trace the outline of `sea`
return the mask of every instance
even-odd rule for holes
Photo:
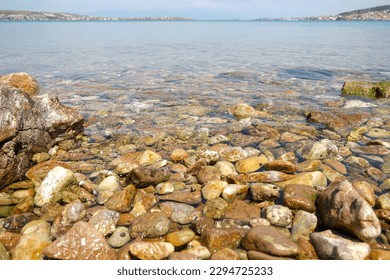
[[[347,100],[340,93],[343,83],[350,80],[377,81],[390,80],[390,21],[133,21],[113,22],[0,22],[0,75],[16,72],[28,72],[40,83],[40,94],[50,93],[57,95],[61,102],[80,111],[89,122],[85,133],[108,135],[133,131],[152,133],[179,127],[209,128],[230,123],[229,106],[236,103],[245,103],[271,111],[283,117],[283,112],[290,110],[321,109],[332,101],[337,102]],[[389,101],[362,99],[365,105],[357,110],[370,110],[377,108],[390,114]]]

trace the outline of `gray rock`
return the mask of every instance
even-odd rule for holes
[[[291,227],[293,217],[292,213],[290,209],[284,206],[278,205],[272,205],[274,206],[269,206],[264,209],[264,217],[273,225],[281,227]]]
[[[35,153],[48,151],[51,148],[57,137],[72,137],[82,130],[83,117],[73,109],[63,106],[55,96],[50,95],[46,95],[31,97],[26,93],[20,90],[0,85],[0,125],[1,129],[0,142],[0,188],[1,188],[19,179],[23,176],[30,166],[30,160]]]
[[[333,158],[338,156],[339,155],[337,146],[330,140],[326,139],[323,139],[323,140],[315,142],[312,144],[304,147],[301,154],[303,158],[308,159],[314,160],[319,159]]]
[[[356,189],[347,181],[340,181],[334,183],[319,195],[317,202],[317,209],[319,218],[320,218],[325,226],[336,229],[338,228],[349,232],[357,236],[360,240],[365,241],[373,240],[380,234],[381,230],[380,224],[378,219],[370,205],[361,197]]]
[[[187,204],[175,202],[165,202],[160,204],[161,206],[165,206],[169,208],[172,212],[169,218],[173,221],[180,224],[188,224],[192,222],[196,217],[195,212],[195,207],[192,206]]]
[[[108,240],[108,244],[114,248],[118,248],[124,245],[129,241],[130,241],[130,237],[129,230],[125,227],[119,227],[115,229],[115,230],[112,234]]]
[[[315,215],[305,211],[301,210],[299,210],[295,215],[294,217],[293,224],[291,231],[292,237],[294,241],[296,241],[302,236],[308,238],[312,232],[314,232],[317,225],[317,218]]]
[[[169,169],[165,168],[156,168],[151,166],[147,166],[145,167],[140,167],[133,169],[130,175],[130,179],[133,184],[137,187],[146,187],[150,185],[156,185],[162,182],[168,181],[170,177]]]
[[[370,248],[367,243],[359,242],[354,242],[350,240],[346,239],[334,234],[329,230],[324,231],[312,233],[310,236],[310,240],[314,247],[318,255],[322,259],[350,260],[363,260],[369,256],[370,252]]]

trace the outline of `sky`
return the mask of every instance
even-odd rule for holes
[[[246,19],[290,17],[298,17],[328,15],[334,15],[343,12],[354,10],[390,4],[390,0],[0,0],[0,10],[26,10],[33,11],[66,12],[86,15],[99,16],[136,17],[161,16],[171,16],[188,17],[196,19]]]

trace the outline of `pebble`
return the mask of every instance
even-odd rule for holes
[[[97,193],[97,201],[99,204],[103,204],[109,200],[113,195],[113,194],[121,189],[121,184],[117,176],[109,176],[105,178],[99,183],[99,184],[96,189]]]
[[[199,183],[201,184],[205,184],[211,181],[216,180],[220,180],[221,178],[221,174],[218,168],[217,168],[213,166],[205,166],[200,169],[200,170],[196,175],[196,177]]]
[[[299,260],[318,260],[318,256],[316,252],[314,247],[306,237],[299,236],[297,240],[295,241],[296,243],[299,247],[299,252],[296,258]]]
[[[51,170],[49,172],[37,190],[37,192],[34,198],[34,202],[36,206],[41,206],[46,203],[59,201],[61,199],[62,191],[66,188],[73,184],[77,183],[73,172],[60,166],[56,166]]]
[[[5,247],[1,242],[0,245],[0,261],[3,260],[10,260],[11,258],[10,254],[9,253]]]
[[[334,234],[329,230],[324,231],[312,233],[310,236],[310,241],[314,246],[318,255],[322,259],[349,260],[364,260],[369,256],[370,252],[370,248],[368,244],[361,242],[355,242],[345,238],[339,236]]]
[[[379,196],[376,202],[376,206],[379,210],[380,209],[390,210],[390,192],[388,192]]]
[[[225,161],[231,162],[235,162],[239,160],[247,158],[249,155],[248,151],[245,150],[241,147],[229,147],[222,149],[220,152],[221,159]]]
[[[175,191],[171,194],[163,195],[158,196],[159,199],[163,201],[166,200],[172,201],[189,204],[192,205],[196,205],[200,203],[202,199],[202,195],[200,190],[199,189],[195,189],[191,190],[192,189],[185,189],[187,190],[179,191]]]
[[[169,217],[172,221],[182,225],[185,225],[191,223],[196,217],[195,212],[195,208],[192,206],[187,204],[174,202],[164,202],[159,204],[162,207],[168,207],[171,213]]]
[[[170,156],[170,159],[174,162],[178,162],[182,161],[190,156],[188,152],[182,149],[177,149],[173,150]]]
[[[175,251],[175,249],[173,245],[167,242],[134,242],[136,243],[132,243],[129,247],[130,251],[131,254],[139,259],[144,260],[161,260],[165,259],[171,254]]]
[[[390,260],[390,251],[388,250],[375,249],[371,249],[370,255],[370,259],[373,260]]]
[[[284,206],[279,205],[275,205],[273,206],[269,206],[265,208],[264,209],[264,217],[273,225],[281,227],[291,227],[293,217],[292,213],[290,209]]]
[[[174,253],[170,254],[168,259],[171,260],[198,260],[198,258],[194,255],[190,253],[182,252],[172,252]]]
[[[374,190],[367,181],[357,181],[356,183],[355,181],[352,185],[358,192],[360,196],[366,200],[372,207],[373,205],[374,207],[376,198],[375,195]]]
[[[338,148],[332,141],[327,139],[323,139],[323,140],[315,142],[313,144],[306,146],[303,148],[301,156],[306,159],[310,160],[314,160],[330,158],[338,157],[339,153],[338,152]]]
[[[220,171],[221,175],[225,176],[225,177],[229,175],[236,175],[238,174],[235,168],[234,164],[228,161],[218,161],[214,166]]]
[[[195,237],[195,233],[190,229],[184,229],[182,230],[170,233],[165,236],[166,241],[170,243],[176,247],[180,247],[185,245],[192,241]]]
[[[382,171],[374,167],[368,167],[368,168],[364,170],[364,173],[371,179],[379,183],[385,180],[387,177]]]
[[[139,159],[138,164],[142,166],[152,165],[160,161],[163,158],[158,154],[150,150],[145,150]]]
[[[22,235],[19,242],[15,248],[12,253],[12,260],[43,260],[43,250],[51,244],[51,240],[48,233],[34,232],[30,232],[32,233],[27,233]]]
[[[291,179],[285,181],[274,183],[280,187],[285,187],[288,185],[294,184],[305,185],[313,187],[326,187],[327,185],[327,179],[325,175],[320,171],[314,171],[312,172],[298,173]]]
[[[297,164],[297,171],[301,173],[307,172],[318,171],[320,170],[321,164],[322,166],[321,160],[307,160]]]
[[[22,202],[26,199],[28,198],[32,198],[35,196],[36,192],[34,189],[29,189],[25,190],[18,190],[12,193],[12,196],[11,194],[13,204],[17,204]],[[1,197],[0,199],[1,201]]]
[[[128,228],[124,227],[117,227],[110,237],[109,237],[108,241],[107,241],[110,246],[114,248],[119,248],[126,244],[126,243],[130,241],[130,236]]]
[[[229,204],[223,199],[219,197],[216,198],[208,200],[203,208],[202,212],[205,217],[208,217],[214,219],[221,219],[224,215],[225,211]]]
[[[268,226],[257,226],[250,229],[243,238],[241,243],[244,248],[249,251],[257,251],[275,256],[286,257],[293,257],[298,254],[299,247],[292,241],[284,236],[277,230],[272,227]]]
[[[129,230],[131,238],[135,238],[139,236],[143,238],[154,238],[161,237],[167,234],[170,228],[170,222],[168,218],[163,214],[159,212],[149,212],[135,218]]]
[[[70,203],[65,206],[63,211],[61,214],[66,222],[69,223],[75,223],[83,218],[85,218],[84,217],[86,213],[84,206],[80,201],[75,201],[71,203]]]
[[[232,249],[228,248],[225,248],[218,250],[214,253],[211,256],[210,260],[240,260],[240,256],[237,252]]]
[[[284,191],[283,202],[284,205],[291,209],[299,210],[303,210],[309,212],[316,212],[316,207],[315,203],[318,195],[318,193],[313,187],[302,185],[291,184],[286,186]]]
[[[390,131],[385,129],[378,128],[374,128],[372,129],[366,133],[366,136],[374,138],[390,138]]]
[[[246,198],[248,191],[249,187],[247,185],[229,184],[223,189],[222,194],[223,199],[224,199],[229,203],[236,199],[240,199],[244,200]]]
[[[3,192],[1,193],[0,194],[0,206],[6,206],[14,204],[12,198],[10,194]]]
[[[163,183],[159,183],[155,188],[157,193],[158,194],[162,195],[171,193],[175,191],[175,189],[172,183],[170,182],[161,182]]]
[[[220,196],[225,188],[228,184],[226,181],[217,180],[214,180],[207,182],[201,191],[202,191],[203,198],[207,200],[214,199]]]
[[[212,252],[222,249],[226,248],[235,249],[240,245],[241,241],[247,230],[238,228],[223,228],[207,227],[202,235],[204,238],[204,243],[207,248]]]
[[[92,225],[81,221],[78,222],[61,237],[56,240],[43,250],[43,254],[49,258],[67,260],[113,260],[117,258],[115,251],[109,246],[103,234]]]
[[[318,219],[316,218],[318,217],[313,214],[302,210],[298,210],[295,214],[291,231],[291,233],[293,241],[296,241],[301,237],[309,238],[310,234],[316,230]]]
[[[150,193],[146,193],[145,191],[141,189],[136,192],[133,202],[133,208],[130,213],[136,217],[146,213],[146,212],[156,204],[158,203],[159,199],[154,195]]]
[[[236,104],[230,107],[229,112],[234,115],[237,119],[241,120],[243,119],[247,119],[255,117],[263,117],[267,118],[271,117],[270,115],[264,112],[255,110],[253,107],[247,104],[243,103],[238,103],[240,104]]]
[[[250,186],[250,192],[252,199],[252,201],[260,202],[265,201],[274,201],[279,198],[280,192],[280,188],[277,186],[272,184],[262,183],[255,183]]]
[[[254,172],[261,168],[264,164],[268,162],[268,158],[263,155],[259,155],[261,156],[248,157],[248,158],[238,160],[235,164],[236,171],[239,173],[247,173]]]
[[[247,255],[249,260],[294,260],[291,258],[281,257],[277,257],[257,251],[248,251],[248,253]]]
[[[228,219],[232,219],[242,221],[248,222],[252,219],[256,218],[260,218],[261,214],[260,216],[261,209],[255,206],[253,206],[241,200],[236,200],[231,203],[230,203],[226,209],[224,214],[224,218]]]
[[[168,181],[170,177],[170,173],[168,169],[166,167],[164,168],[157,168],[152,166],[148,166],[144,167],[142,166],[132,170],[130,177],[132,182],[137,188],[146,187],[150,185],[156,185],[162,182],[164,182]]]
[[[135,187],[133,185],[129,185],[124,189],[116,192],[105,202],[104,206],[109,209],[115,211],[122,213],[124,212],[128,212],[131,210],[131,206],[132,204],[137,191]]]
[[[339,228],[348,231],[356,236],[363,241],[368,241],[376,238],[381,232],[379,221],[370,205],[364,200],[348,181],[335,182],[319,195],[317,202],[317,207],[318,215],[324,225],[330,228]]]
[[[111,210],[106,209],[102,209],[102,210],[96,212],[91,218],[88,223],[88,224],[92,225],[105,236],[106,236],[114,232],[116,225],[116,224],[119,219],[119,213]]]
[[[264,164],[265,169],[268,170],[272,170],[279,171],[284,173],[293,174],[295,173],[297,169],[296,165],[286,160],[275,160]]]
[[[210,258],[211,256],[211,254],[209,250],[204,246],[197,246],[195,247],[191,247],[184,250],[181,252],[188,253],[193,255],[198,259],[205,260]]]

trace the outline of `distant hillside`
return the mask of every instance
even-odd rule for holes
[[[38,12],[26,11],[20,11],[0,10],[0,21],[112,21],[135,20],[162,20],[166,21],[171,20],[191,20],[187,18],[173,17],[151,17],[129,18],[125,18],[103,17],[96,17],[90,16],[65,13]]]
[[[387,12],[387,14],[390,10],[390,5],[387,5],[383,6],[379,6],[371,8],[356,10],[348,12],[341,13],[338,15],[343,16],[348,16],[365,14],[372,13],[383,12]]]

